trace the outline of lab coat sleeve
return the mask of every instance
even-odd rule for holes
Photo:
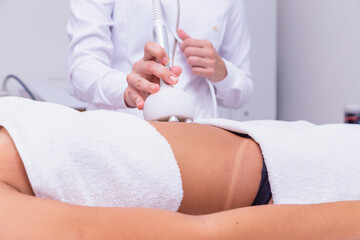
[[[219,53],[225,63],[228,75],[221,81],[214,83],[218,103],[222,106],[233,109],[238,109],[247,103],[253,91],[253,83],[250,71],[250,66],[249,53],[251,42],[248,31],[244,4],[242,0],[234,0],[233,6],[229,11],[228,17],[225,24],[225,33],[223,41],[219,49]]]
[[[111,28],[114,24],[112,17],[112,13],[114,5],[114,0],[71,0],[71,13],[67,29],[70,40],[68,56],[68,65],[70,77],[71,88],[75,97],[82,101],[92,104],[100,108],[109,109],[116,109],[127,108],[124,99],[124,92],[127,86],[126,78],[126,74],[115,69],[111,68],[111,60],[113,53],[113,44],[111,38]]]

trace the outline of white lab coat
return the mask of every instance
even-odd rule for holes
[[[73,93],[78,99],[88,103],[88,109],[106,109],[127,111],[142,117],[142,111],[127,108],[124,102],[124,92],[127,86],[126,77],[132,70],[132,65],[143,57],[144,46],[148,41],[152,41],[152,2],[148,0],[71,0],[71,14],[68,26],[68,32],[70,39],[68,59],[70,78]],[[253,83],[251,78],[249,58],[250,40],[242,0],[180,0],[180,12],[176,0],[162,0],[168,19],[167,26],[176,32],[176,24],[179,12],[179,27],[189,34],[193,38],[211,41],[213,45],[225,62],[228,74],[224,80],[213,84],[218,104],[225,107],[235,109],[241,107],[248,101],[253,89]],[[188,92],[196,103],[196,118],[215,117],[210,90],[205,78],[193,75],[179,46],[175,48],[174,65],[181,66],[183,71],[176,86]],[[175,43],[173,36],[169,33],[170,52],[172,53]]]

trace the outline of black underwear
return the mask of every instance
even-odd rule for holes
[[[270,201],[272,197],[272,193],[271,190],[268,176],[268,172],[264,160],[263,163],[263,167],[261,177],[260,185],[256,196],[254,202],[253,200],[252,206],[263,205],[267,205]],[[251,138],[249,135],[245,134],[238,133],[230,131],[232,133],[233,133],[238,136],[245,138]]]
[[[253,200],[252,206],[263,205],[265,205],[269,203],[272,197],[272,194],[269,181],[267,169],[265,163],[266,162],[263,162],[263,166],[261,179],[259,188],[256,196],[254,202]]]

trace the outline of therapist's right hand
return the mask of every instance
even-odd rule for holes
[[[160,89],[159,83],[159,79],[161,79],[172,85],[176,84],[178,81],[178,77],[182,71],[180,67],[176,66],[171,67],[170,70],[165,67],[169,61],[168,57],[165,50],[158,44],[154,42],[149,42],[145,44],[144,53],[144,57],[133,65],[132,72],[127,75],[127,80],[128,86],[125,91],[124,96],[125,103],[129,107],[136,107],[140,110],[142,110],[146,99],[149,95],[158,92]]]

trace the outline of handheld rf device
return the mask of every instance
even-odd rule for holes
[[[160,90],[156,93],[149,96],[145,102],[143,111],[144,119],[148,121],[157,121],[192,122],[195,114],[195,106],[193,100],[187,93],[168,84],[160,78]],[[164,48],[171,60],[166,25],[164,21],[160,0],[152,0],[153,12],[153,40]],[[170,63],[168,63],[167,68],[170,69]]]

